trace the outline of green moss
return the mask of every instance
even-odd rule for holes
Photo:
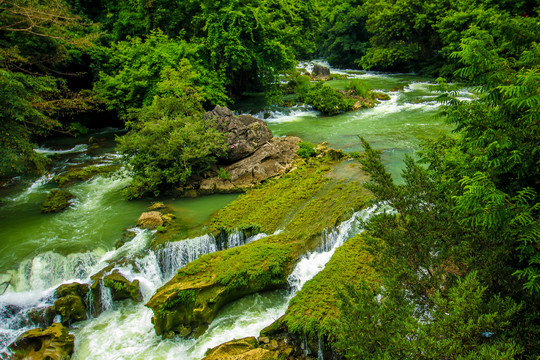
[[[311,280],[307,282],[291,301],[284,317],[285,322],[291,332],[298,334],[305,334],[316,338],[320,334],[331,335],[333,331],[332,324],[339,315],[337,292],[344,288],[345,284],[357,285],[364,279],[368,284],[380,281],[379,274],[370,266],[374,259],[367,250],[365,235],[361,234],[350,239],[336,251],[329,262],[321,272]]]
[[[242,246],[205,255],[180,269],[172,280],[159,289],[147,305],[154,310],[154,324],[159,335],[170,335],[172,331],[183,336],[202,333],[223,305],[251,293],[288,287],[287,279],[299,256],[319,245],[322,232],[337,225],[351,216],[353,211],[362,208],[367,202],[370,196],[357,182],[343,180],[326,159],[314,159],[313,165],[301,168],[281,178],[269,182],[257,189],[250,191],[216,214],[211,222],[211,229],[223,232],[231,229],[258,230],[271,233],[278,229],[282,231]],[[186,302],[178,295],[192,290],[196,295],[195,301]]]
[[[61,190],[51,190],[48,195],[46,199],[43,203],[41,207],[41,213],[54,213],[59,212],[69,207],[71,198],[72,200],[76,196],[67,191]]]
[[[64,187],[76,181],[85,181],[97,175],[102,174],[108,173],[116,171],[120,168],[120,165],[107,165],[103,166],[90,166],[82,168],[77,168],[69,170],[63,174],[55,176],[53,180],[61,187]]]
[[[184,290],[186,291],[179,292],[176,296],[165,303],[161,310],[162,311],[168,311],[176,308],[182,305],[187,306],[194,304],[197,296],[196,292],[193,290]]]
[[[279,179],[272,179],[259,188],[251,190],[240,196],[232,203],[217,213],[210,222],[209,228],[211,233],[216,233],[224,229],[232,230],[255,225],[259,227],[261,232],[272,233],[279,229],[287,219],[293,216],[300,206],[319,192],[329,180],[325,175],[331,168],[321,170],[316,166],[308,166],[287,174]]]

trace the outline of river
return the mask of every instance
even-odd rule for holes
[[[89,282],[89,276],[105,266],[109,260],[123,256],[135,258],[134,265],[118,269],[129,279],[139,279],[144,298],[148,300],[156,289],[171,277],[176,269],[204,253],[217,251],[212,237],[193,238],[182,245],[174,244],[155,252],[147,248],[153,233],[134,229],[136,236],[119,247],[126,229],[133,228],[139,215],[150,204],[151,200],[124,201],[119,193],[130,179],[118,175],[95,177],[91,180],[70,185],[67,189],[77,197],[67,211],[57,214],[41,214],[39,209],[48,192],[55,187],[52,177],[74,166],[115,164],[121,161],[114,150],[115,129],[104,129],[79,139],[58,138],[42,144],[38,150],[52,158],[53,163],[48,174],[38,179],[21,180],[17,185],[0,191],[0,352],[21,333],[33,326],[28,321],[28,314],[33,308],[50,306],[53,302],[53,291],[59,284],[75,281]],[[143,305],[129,302],[117,303],[96,318],[76,323],[72,331],[76,335],[75,359],[200,359],[207,349],[234,338],[257,336],[260,330],[285,313],[288,301],[301,286],[323,268],[337,246],[359,231],[357,217],[368,215],[364,212],[356,215],[334,231],[340,239],[334,245],[309,255],[299,262],[290,280],[291,290],[249,296],[227,306],[212,323],[208,331],[197,340],[161,339],[156,336],[150,320],[153,313]],[[363,80],[368,86],[390,95],[390,100],[382,102],[371,109],[328,117],[306,107],[272,108],[260,112],[275,136],[294,135],[313,143],[328,142],[330,146],[348,151],[362,151],[357,135],[365,137],[375,148],[383,151],[383,158],[389,170],[398,180],[404,154],[413,154],[423,138],[432,138],[451,129],[441,118],[434,117],[438,107],[429,79],[409,74],[383,74],[333,70]],[[236,195],[217,195],[191,199],[163,199],[180,218],[192,227],[205,220],[214,212],[235,199]],[[342,89],[349,80],[334,80],[328,84]],[[230,242],[233,247],[258,238],[254,238]],[[251,110],[249,103],[238,107],[239,112]]]

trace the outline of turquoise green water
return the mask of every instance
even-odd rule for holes
[[[0,273],[16,268],[20,262],[49,251],[64,255],[78,252],[93,251],[100,248],[106,251],[112,249],[122,238],[125,229],[134,227],[139,216],[151,203],[152,199],[127,201],[122,198],[121,191],[128,183],[129,179],[122,175],[122,171],[110,176],[97,176],[88,181],[76,183],[65,188],[77,197],[65,212],[54,214],[41,214],[40,207],[50,190],[56,188],[51,176],[61,173],[71,166],[117,163],[119,159],[114,152],[114,132],[110,130],[92,135],[93,141],[88,142],[90,136],[81,139],[61,138],[42,145],[40,150],[52,158],[50,173],[42,178],[23,181],[12,188],[1,191],[0,217]],[[207,219],[209,215],[233,200],[238,195],[216,195],[190,199],[165,200],[178,218],[190,225],[195,225]]]
[[[409,74],[380,74],[368,73],[351,75],[363,81],[368,87],[387,93],[391,99],[387,101],[382,101],[373,108],[331,116],[327,116],[306,107],[276,108],[258,112],[258,116],[263,117],[266,112],[267,119],[265,120],[275,136],[291,135],[316,144],[327,141],[329,146],[349,152],[362,150],[358,136],[362,136],[375,148],[383,151],[383,159],[390,172],[398,179],[403,166],[403,159],[406,154],[412,155],[418,150],[422,139],[435,138],[442,134],[448,134],[453,129],[441,118],[435,116],[440,105],[436,100],[437,94],[433,88],[432,79],[425,78]],[[351,79],[328,81],[327,84],[339,89],[344,89]],[[239,111],[250,111],[249,104],[244,103],[240,107]]]

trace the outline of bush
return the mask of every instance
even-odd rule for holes
[[[306,159],[315,155],[316,153],[315,149],[313,144],[308,142],[301,142],[298,144],[299,148],[297,152],[298,155]]]
[[[313,108],[326,114],[331,115],[351,110],[355,101],[351,99],[345,99],[341,93],[334,89],[320,82],[311,88],[305,98],[305,102],[313,106]]]
[[[294,77],[292,81],[294,85],[294,92],[297,101],[304,102],[306,97],[312,86],[311,84],[311,80],[309,76],[303,75],[299,75],[295,77]]]
[[[124,192],[127,198],[134,198],[149,194],[157,196],[167,188],[184,186],[192,175],[199,174],[209,169],[216,161],[219,156],[225,155],[227,147],[225,135],[219,132],[213,122],[203,120],[201,111],[197,111],[197,106],[186,97],[181,98],[173,97],[162,98],[156,97],[151,105],[135,111],[130,112],[131,121],[127,123],[131,131],[118,139],[120,152],[125,156],[133,174],[131,185]]]
[[[371,92],[369,88],[359,79],[354,79],[350,81],[349,80],[348,86],[347,84],[346,90],[354,90],[358,96],[365,98],[370,98],[371,96]]]

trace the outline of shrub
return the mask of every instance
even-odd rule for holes
[[[331,115],[351,110],[355,101],[351,99],[345,99],[343,95],[335,89],[325,85],[321,81],[311,88],[305,98],[305,102],[313,106],[313,108],[326,114]]]
[[[358,96],[365,98],[370,98],[371,96],[371,92],[369,88],[359,79],[354,79],[350,81],[349,80],[348,86],[347,84],[346,90],[354,90]]]

